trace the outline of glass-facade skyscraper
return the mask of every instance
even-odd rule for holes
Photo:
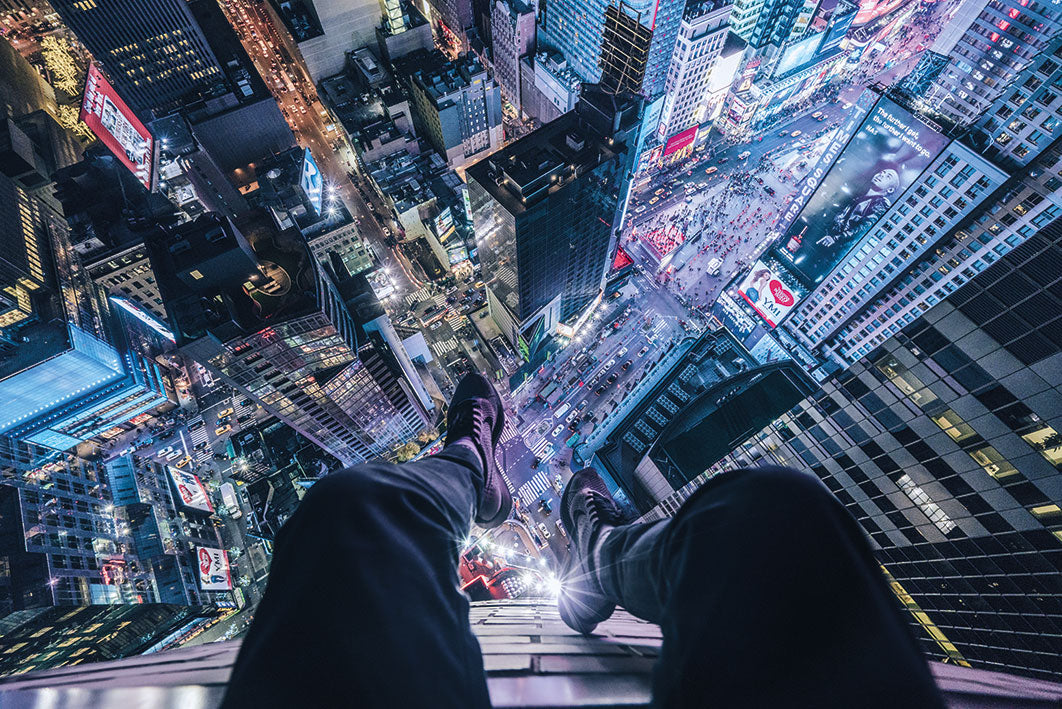
[[[575,110],[537,130],[468,169],[470,202],[491,315],[510,342],[529,360],[546,336],[574,323],[600,294],[625,194],[630,155],[626,141],[637,124],[638,100],[632,95],[613,95],[595,86],[588,86]]]
[[[775,463],[809,470],[823,480],[868,532],[896,593],[910,611],[924,649],[931,658],[1042,677],[1057,677],[1062,670],[1062,586],[1059,581],[1062,564],[1062,385],[1062,222],[1056,221],[1032,234],[1025,242],[880,345],[708,469],[695,484],[673,495],[652,516],[677,507],[699,484],[722,471],[742,465]]]
[[[412,383],[394,390],[391,379],[411,376],[408,370],[374,366],[361,356],[359,329],[333,281],[315,259],[295,227],[279,231],[266,213],[255,213],[235,224],[215,213],[209,213],[188,224],[176,227],[150,245],[152,261],[180,351],[253,400],[347,465],[390,454],[428,426],[427,412]]]

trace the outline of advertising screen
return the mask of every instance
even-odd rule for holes
[[[666,144],[663,153],[665,157],[692,144],[696,139],[698,130],[698,126],[694,126],[677,134],[669,139]]]
[[[300,185],[309,200],[317,213],[321,215],[323,200],[323,177],[309,148],[305,149]]]
[[[176,488],[182,504],[187,507],[207,512],[214,512],[206,490],[196,475],[173,467],[168,467],[169,473]]]
[[[772,259],[765,259],[756,261],[738,287],[738,294],[772,328],[777,326],[802,298],[805,293],[792,275]]]
[[[92,63],[88,70],[80,118],[125,167],[129,169],[147,189],[151,189],[154,163],[153,136],[117,94],[96,65]]]
[[[821,34],[813,34],[812,36],[794,43],[786,48],[775,69],[775,76],[780,76],[791,70],[804,64],[812,59],[823,38]]]
[[[948,139],[935,130],[915,119],[912,114],[887,99],[881,98],[826,174],[797,217],[776,245],[775,252],[810,285],[820,282],[868,232],[947,145]]]
[[[201,591],[227,591],[233,588],[229,559],[226,551],[221,549],[205,547],[197,547],[198,565]]]
[[[153,317],[139,308],[131,301],[125,298],[117,296],[109,296],[110,301],[159,334],[172,342],[176,342],[174,334],[161,323]]]

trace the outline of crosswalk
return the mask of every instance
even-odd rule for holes
[[[451,337],[449,340],[431,343],[431,348],[437,356],[442,356],[457,349],[459,347],[456,337]]]
[[[432,301],[436,307],[442,308],[447,305],[446,298],[447,297],[446,293],[440,293],[432,297]]]
[[[536,475],[525,483],[519,488],[518,495],[525,505],[538,498],[544,492],[551,488],[548,477],[545,471],[539,471]]]
[[[651,338],[656,339],[660,338],[669,328],[667,321],[660,317],[653,326]]]
[[[211,456],[211,451],[209,447],[205,447],[200,450],[195,450],[195,446],[208,440],[208,435],[205,425],[194,430],[188,430],[189,446],[189,451],[196,463],[202,462]],[[200,419],[194,419],[188,423],[191,424]]]
[[[553,443],[548,439],[544,438],[535,444],[530,448],[532,455],[539,458],[545,458],[553,452]]]
[[[520,433],[513,422],[511,418],[507,418],[501,436],[499,440],[499,444],[503,444],[514,438],[518,437]]]
[[[412,306],[418,302],[427,298],[429,294],[427,287],[422,287],[421,289],[411,294],[406,295],[405,300],[408,306]]]

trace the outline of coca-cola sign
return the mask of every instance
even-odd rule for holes
[[[742,281],[738,288],[738,294],[772,328],[777,326],[797,304],[803,296],[796,278],[772,258],[756,261],[751,270]]]

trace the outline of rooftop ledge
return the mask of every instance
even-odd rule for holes
[[[568,629],[560,619],[555,604],[540,599],[472,603],[471,625],[482,646],[491,698],[495,707],[644,707],[650,703],[650,671],[661,644],[660,628],[619,611],[607,622],[600,625],[594,637],[586,638]],[[186,709],[213,709],[219,705],[240,641],[228,641],[111,661],[0,678],[0,706],[9,709],[146,709],[165,706]],[[967,709],[1046,707],[1062,707],[1062,684],[1018,677],[997,672],[933,663],[932,670],[951,707]]]

